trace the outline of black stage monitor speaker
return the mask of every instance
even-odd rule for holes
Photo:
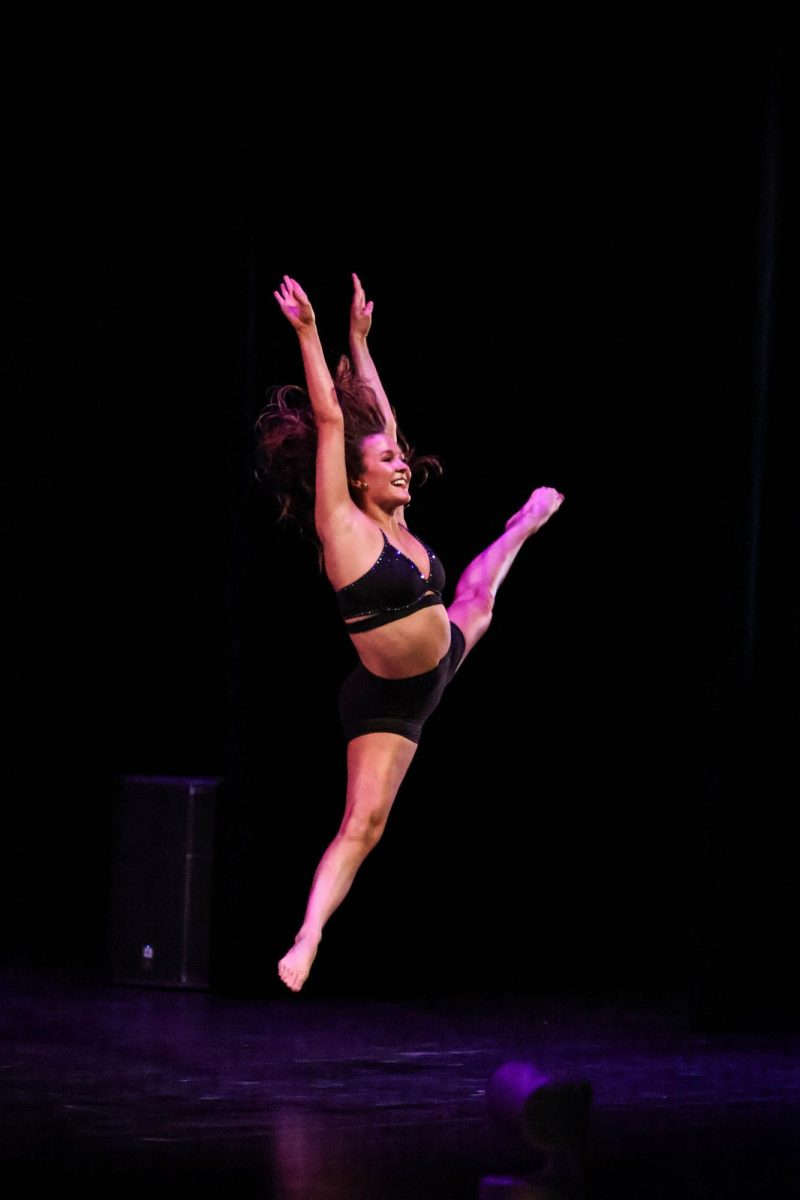
[[[116,781],[114,801],[112,881],[110,912],[110,951],[112,982],[121,984],[200,989],[210,987],[210,956],[213,856],[219,779],[125,776]]]

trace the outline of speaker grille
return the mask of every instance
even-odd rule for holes
[[[214,845],[219,779],[127,776],[117,779],[114,796],[110,938],[111,973],[113,982],[166,987],[205,988],[210,985],[210,956]]]

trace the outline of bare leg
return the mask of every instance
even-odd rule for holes
[[[373,733],[356,738],[348,743],[348,769],[346,811],[339,831],[324,853],[315,873],[302,926],[292,947],[280,962],[278,968],[281,979],[293,991],[301,990],[314,961],[325,924],[347,895],[358,869],[381,837],[397,792],[417,749],[416,743],[393,733]]]
[[[495,595],[523,544],[534,533],[557,511],[563,501],[563,496],[554,489],[542,486],[534,491],[524,506],[507,521],[504,533],[468,565],[458,581],[454,600],[448,610],[449,617],[463,632],[466,644],[465,656],[489,628]]]

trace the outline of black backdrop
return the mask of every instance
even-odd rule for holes
[[[120,52],[61,83],[44,60],[18,93],[8,158],[12,211],[6,225],[8,636],[7,883],[10,953],[23,960],[105,968],[112,782],[124,773],[223,777],[215,947],[218,985],[279,989],[273,966],[298,927],[313,866],[340,819],[345,768],[335,709],[339,683],[354,659],[310,544],[276,525],[274,508],[253,481],[253,425],[270,383],[301,382],[299,353],[271,293],[286,270],[309,290],[330,360],[345,349],[351,271],[357,269],[375,306],[372,349],[408,436],[444,459],[445,474],[414,497],[411,523],[442,555],[450,583],[536,485],[550,482],[567,495],[559,517],[524,549],[499,595],[495,623],[431,722],[381,844],[329,928],[313,986],[359,992],[688,986],[703,1019],[771,1021],[795,1013],[786,952],[795,895],[787,823],[797,786],[792,750],[797,709],[797,417],[787,315],[792,288],[789,70],[778,38],[737,36],[714,55],[677,38],[631,52],[555,41],[528,60],[508,40],[502,57],[474,31],[444,68],[432,44],[390,71],[299,73],[273,49],[268,77],[258,48],[191,55]]]

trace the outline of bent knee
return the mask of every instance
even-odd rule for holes
[[[341,837],[347,841],[368,850],[373,848],[381,838],[386,825],[386,816],[379,808],[362,812],[354,812],[347,815],[344,820],[340,832]]]
[[[464,582],[457,587],[454,599],[454,605],[464,606],[477,616],[489,619],[492,615],[495,597],[493,592],[487,584],[477,584]]]

